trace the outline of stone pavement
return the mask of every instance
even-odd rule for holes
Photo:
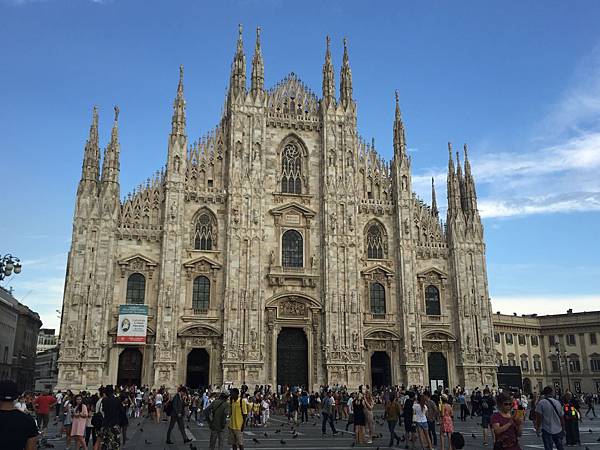
[[[298,433],[296,439],[285,417],[273,415],[267,427],[249,428],[245,431],[245,449],[322,450],[346,450],[352,447],[353,433],[344,431],[345,421],[338,421],[336,426],[340,433],[334,437],[328,429],[328,436],[321,438],[320,419],[311,419],[308,424],[300,424],[296,429]],[[202,450],[208,448],[209,432],[207,427],[194,421],[186,422],[187,432],[194,440],[190,446],[183,444],[183,439],[177,427],[173,429],[171,440],[175,443],[169,446],[165,442],[168,423],[163,421],[159,425],[148,419],[131,419],[127,434],[129,439],[123,450]],[[465,449],[491,449],[491,446],[484,447],[482,441],[482,431],[479,425],[479,417],[465,422],[455,421],[455,430],[463,433],[466,443]],[[585,419],[580,425],[582,445],[568,448],[579,449],[600,450],[600,418],[595,420]],[[523,436],[520,442],[523,449],[543,449],[541,439],[536,436],[530,421],[526,421]],[[373,444],[363,445],[361,448],[388,449],[389,435],[386,422],[379,420],[376,426],[376,434],[384,436],[375,439]],[[64,450],[66,446],[64,438],[60,440],[50,438],[48,442],[54,446],[55,450]],[[53,424],[48,435],[53,436],[58,428]],[[397,427],[397,432],[404,431]],[[74,449],[73,442],[70,449]],[[420,448],[417,443],[416,448]]]

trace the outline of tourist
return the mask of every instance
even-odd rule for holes
[[[114,395],[114,389],[112,385],[109,385],[104,388],[104,397],[100,401],[100,411],[103,416],[102,423],[102,427],[99,434],[99,438],[97,442],[97,446],[107,450],[115,450],[120,448],[120,428],[122,409],[121,402]]]
[[[432,449],[432,446],[428,431],[428,423],[427,414],[426,397],[424,394],[420,394],[417,401],[413,405],[413,411],[414,421],[421,446],[425,449]]]
[[[0,429],[1,443],[0,447],[4,450],[36,450],[38,442],[38,430],[34,418],[16,409],[14,404],[19,396],[19,391],[17,385],[12,381],[8,380],[0,381]]]
[[[354,416],[355,443],[359,445],[365,443],[365,424],[364,403],[364,399],[362,391],[362,386],[360,386],[359,391],[356,395],[352,405]]]
[[[580,412],[579,414],[580,404],[576,397],[571,392],[567,391],[564,396],[563,405],[565,424],[566,445],[569,446],[580,445],[580,435],[579,428]]]
[[[494,406],[495,402],[492,396],[488,387],[483,390],[483,395],[481,399],[481,424],[483,431],[483,445],[486,446],[488,445],[488,431],[490,432],[490,436],[492,436],[491,425],[491,417],[494,412]]]
[[[587,418],[589,413],[592,412],[595,419],[596,415],[594,407],[594,397],[591,395],[593,394],[589,394],[585,396],[585,403],[588,409],[587,410],[585,414],[586,419]]]
[[[348,415],[348,419],[345,428],[347,432],[350,425],[350,424],[354,425],[354,414],[353,403],[355,398],[355,394],[353,392],[348,398],[346,408],[347,406]]]
[[[63,401],[63,429],[65,433],[66,443],[66,449],[68,450],[70,448],[71,438],[72,416],[72,412],[73,394],[68,390]]]
[[[75,396],[75,400],[72,411],[72,418],[71,435],[75,440],[75,450],[80,450],[78,448],[87,449],[84,437],[86,433],[86,424],[88,416],[88,411],[86,406],[83,402],[83,399],[81,395]]]
[[[504,450],[521,450],[518,439],[522,432],[523,423],[523,419],[521,415],[511,414],[512,405],[511,396],[503,391],[498,395],[496,400],[499,411],[493,414],[491,418],[491,424],[495,439],[495,446]]]
[[[412,446],[414,449],[416,427],[413,420],[414,412],[413,410],[415,394],[413,391],[410,391],[407,396],[405,396],[403,404],[403,417],[405,429],[405,440],[406,444],[405,447],[408,448],[408,444],[410,441]]]
[[[401,413],[400,405],[395,401],[394,393],[390,393],[388,399],[385,403],[384,410],[384,418],[387,422],[390,435],[389,447],[393,446],[394,441],[395,439],[398,446],[400,441],[400,436],[396,435],[395,428],[398,423]]]
[[[224,434],[227,421],[227,417],[230,413],[228,399],[229,393],[225,390],[220,393],[218,398],[207,406],[204,411],[204,416],[210,430],[210,437],[209,450],[223,450],[225,437]]]
[[[270,418],[270,405],[269,401],[265,395],[262,399],[261,403],[262,419],[262,424],[263,426],[267,426],[267,424]],[[308,415],[307,417],[307,422],[308,420]]]
[[[62,411],[62,407],[63,393],[59,389],[57,393],[55,396],[56,400],[55,407],[55,416],[60,419]]]
[[[167,432],[166,443],[170,444],[174,443],[170,440],[172,428],[177,424],[185,444],[191,441],[191,440],[187,438],[183,421],[185,405],[185,401],[184,397],[187,392],[186,387],[180,386],[177,391],[177,392],[170,401],[169,405],[169,409],[164,411],[170,416],[170,421]]]
[[[466,399],[465,395],[463,391],[458,392],[457,401],[458,405],[459,403],[460,411],[460,419],[461,421],[465,421],[467,416],[469,416],[469,410],[466,403]]]
[[[56,400],[47,390],[44,393],[35,398],[33,403],[36,415],[38,427],[43,436],[46,433],[49,421],[49,417],[50,409],[56,404]]]
[[[454,425],[453,408],[449,403],[447,394],[441,395],[441,400],[442,404],[441,411],[440,438],[440,449],[443,450],[445,449],[445,441],[448,441],[449,448],[452,448],[451,441],[451,437],[454,432]]]
[[[335,403],[334,405],[333,393],[329,389],[323,401],[322,408],[322,436],[326,436],[326,426],[328,422],[333,434],[334,436],[338,433],[335,427],[333,419],[334,409]]]
[[[301,422],[304,423],[308,423],[308,413],[309,397],[307,392],[303,391],[299,399],[299,402],[301,414]]]
[[[160,423],[161,419],[163,405],[163,401],[164,397],[163,398],[162,390],[160,390],[155,394],[154,399],[154,403],[155,419],[156,423]]]
[[[557,400],[552,397],[554,389],[550,386],[546,386],[543,390],[543,395],[537,403],[535,411],[536,415],[535,420],[535,427],[538,437],[541,434],[545,450],[552,450],[553,446],[556,446],[557,450],[563,450],[563,445],[562,440],[564,433],[565,426],[564,415],[561,404]]]
[[[87,449],[89,444],[90,436],[92,439],[92,443],[94,447],[97,440],[97,433],[95,428],[93,419],[95,415],[95,405],[94,398],[92,397],[87,399],[86,405],[88,412],[88,416],[86,420],[85,441],[85,449]]]
[[[440,417],[440,413],[438,405],[439,403],[434,402],[431,395],[428,390],[422,394],[425,398],[425,405],[427,408],[426,414],[428,426],[428,435],[430,440],[433,446],[437,446],[437,442],[436,423]],[[435,396],[439,399],[439,395]]]
[[[374,401],[370,390],[367,384],[366,389],[364,396],[364,409],[366,428],[368,434],[368,438],[367,443],[370,444],[373,442],[372,440],[374,436],[374,420],[373,415]]]
[[[248,415],[248,409],[247,404],[240,396],[240,391],[236,388],[231,389],[230,408],[229,437],[230,445],[232,446],[232,450],[236,450],[238,449],[243,450],[244,446],[243,441],[243,433],[245,426],[246,419]]]

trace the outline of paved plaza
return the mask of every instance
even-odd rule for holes
[[[273,416],[266,428],[248,428],[245,432],[245,449],[275,449],[298,450],[319,449],[338,450],[351,448],[353,443],[353,433],[344,431],[345,421],[338,421],[336,426],[340,433],[333,437],[329,429],[326,438],[321,436],[320,419],[312,420],[307,424],[301,424],[295,428],[298,437],[294,438],[295,433],[284,416]],[[131,419],[128,432],[128,441],[123,450],[140,450],[159,449],[166,450],[185,449],[196,450],[208,449],[210,431],[207,426],[191,421],[186,423],[187,431],[194,440],[191,444],[185,445],[177,427],[173,429],[171,440],[175,443],[171,445],[165,444],[168,422],[156,423],[147,419]],[[455,421],[455,429],[464,434],[467,449],[493,448],[492,446],[484,447],[482,443],[482,432],[479,425],[480,418],[475,418],[463,422]],[[600,418],[594,420],[584,419],[580,426],[582,445],[568,448],[579,449],[600,449]],[[530,421],[525,424],[521,445],[523,449],[543,449],[541,438],[537,437]],[[376,424],[376,434],[381,436],[372,443],[359,447],[388,449],[389,435],[386,422],[379,420]],[[47,441],[57,450],[65,450],[65,440],[51,440]],[[56,432],[54,427],[50,433]],[[376,415],[382,415],[377,410]],[[75,448],[73,442],[70,448]]]

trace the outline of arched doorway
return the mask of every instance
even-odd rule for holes
[[[446,357],[440,352],[433,352],[428,354],[428,364],[429,384],[432,391],[433,391],[439,387],[448,387],[448,370]]]
[[[208,352],[203,348],[194,348],[188,353],[187,360],[186,382],[186,386],[191,389],[198,389],[206,387],[209,385],[209,380],[210,358]]]
[[[531,385],[531,380],[528,378],[524,378],[523,381],[522,386],[523,384],[523,393],[527,395],[531,394],[532,384]]]
[[[277,340],[277,384],[281,385],[300,386],[308,387],[308,345],[306,336],[303,330],[299,328],[283,328],[279,334]]]
[[[371,385],[373,388],[381,386],[391,386],[391,368],[389,355],[383,351],[375,351],[371,357]]]
[[[127,348],[123,350],[119,356],[119,360],[117,380],[117,385],[135,385],[140,386],[141,382],[142,366],[143,356],[140,350],[136,348]]]

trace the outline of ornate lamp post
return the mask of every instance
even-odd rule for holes
[[[21,272],[22,266],[20,263],[20,259],[9,254],[6,254],[3,256],[0,255],[0,281],[9,276],[13,273],[18,274]]]
[[[559,371],[560,377],[561,391],[561,395],[563,392],[562,365],[564,361],[566,373],[568,386],[568,390],[571,391],[570,381],[569,364],[569,359],[566,350],[561,352],[559,343],[555,343],[555,353],[557,360]]]

